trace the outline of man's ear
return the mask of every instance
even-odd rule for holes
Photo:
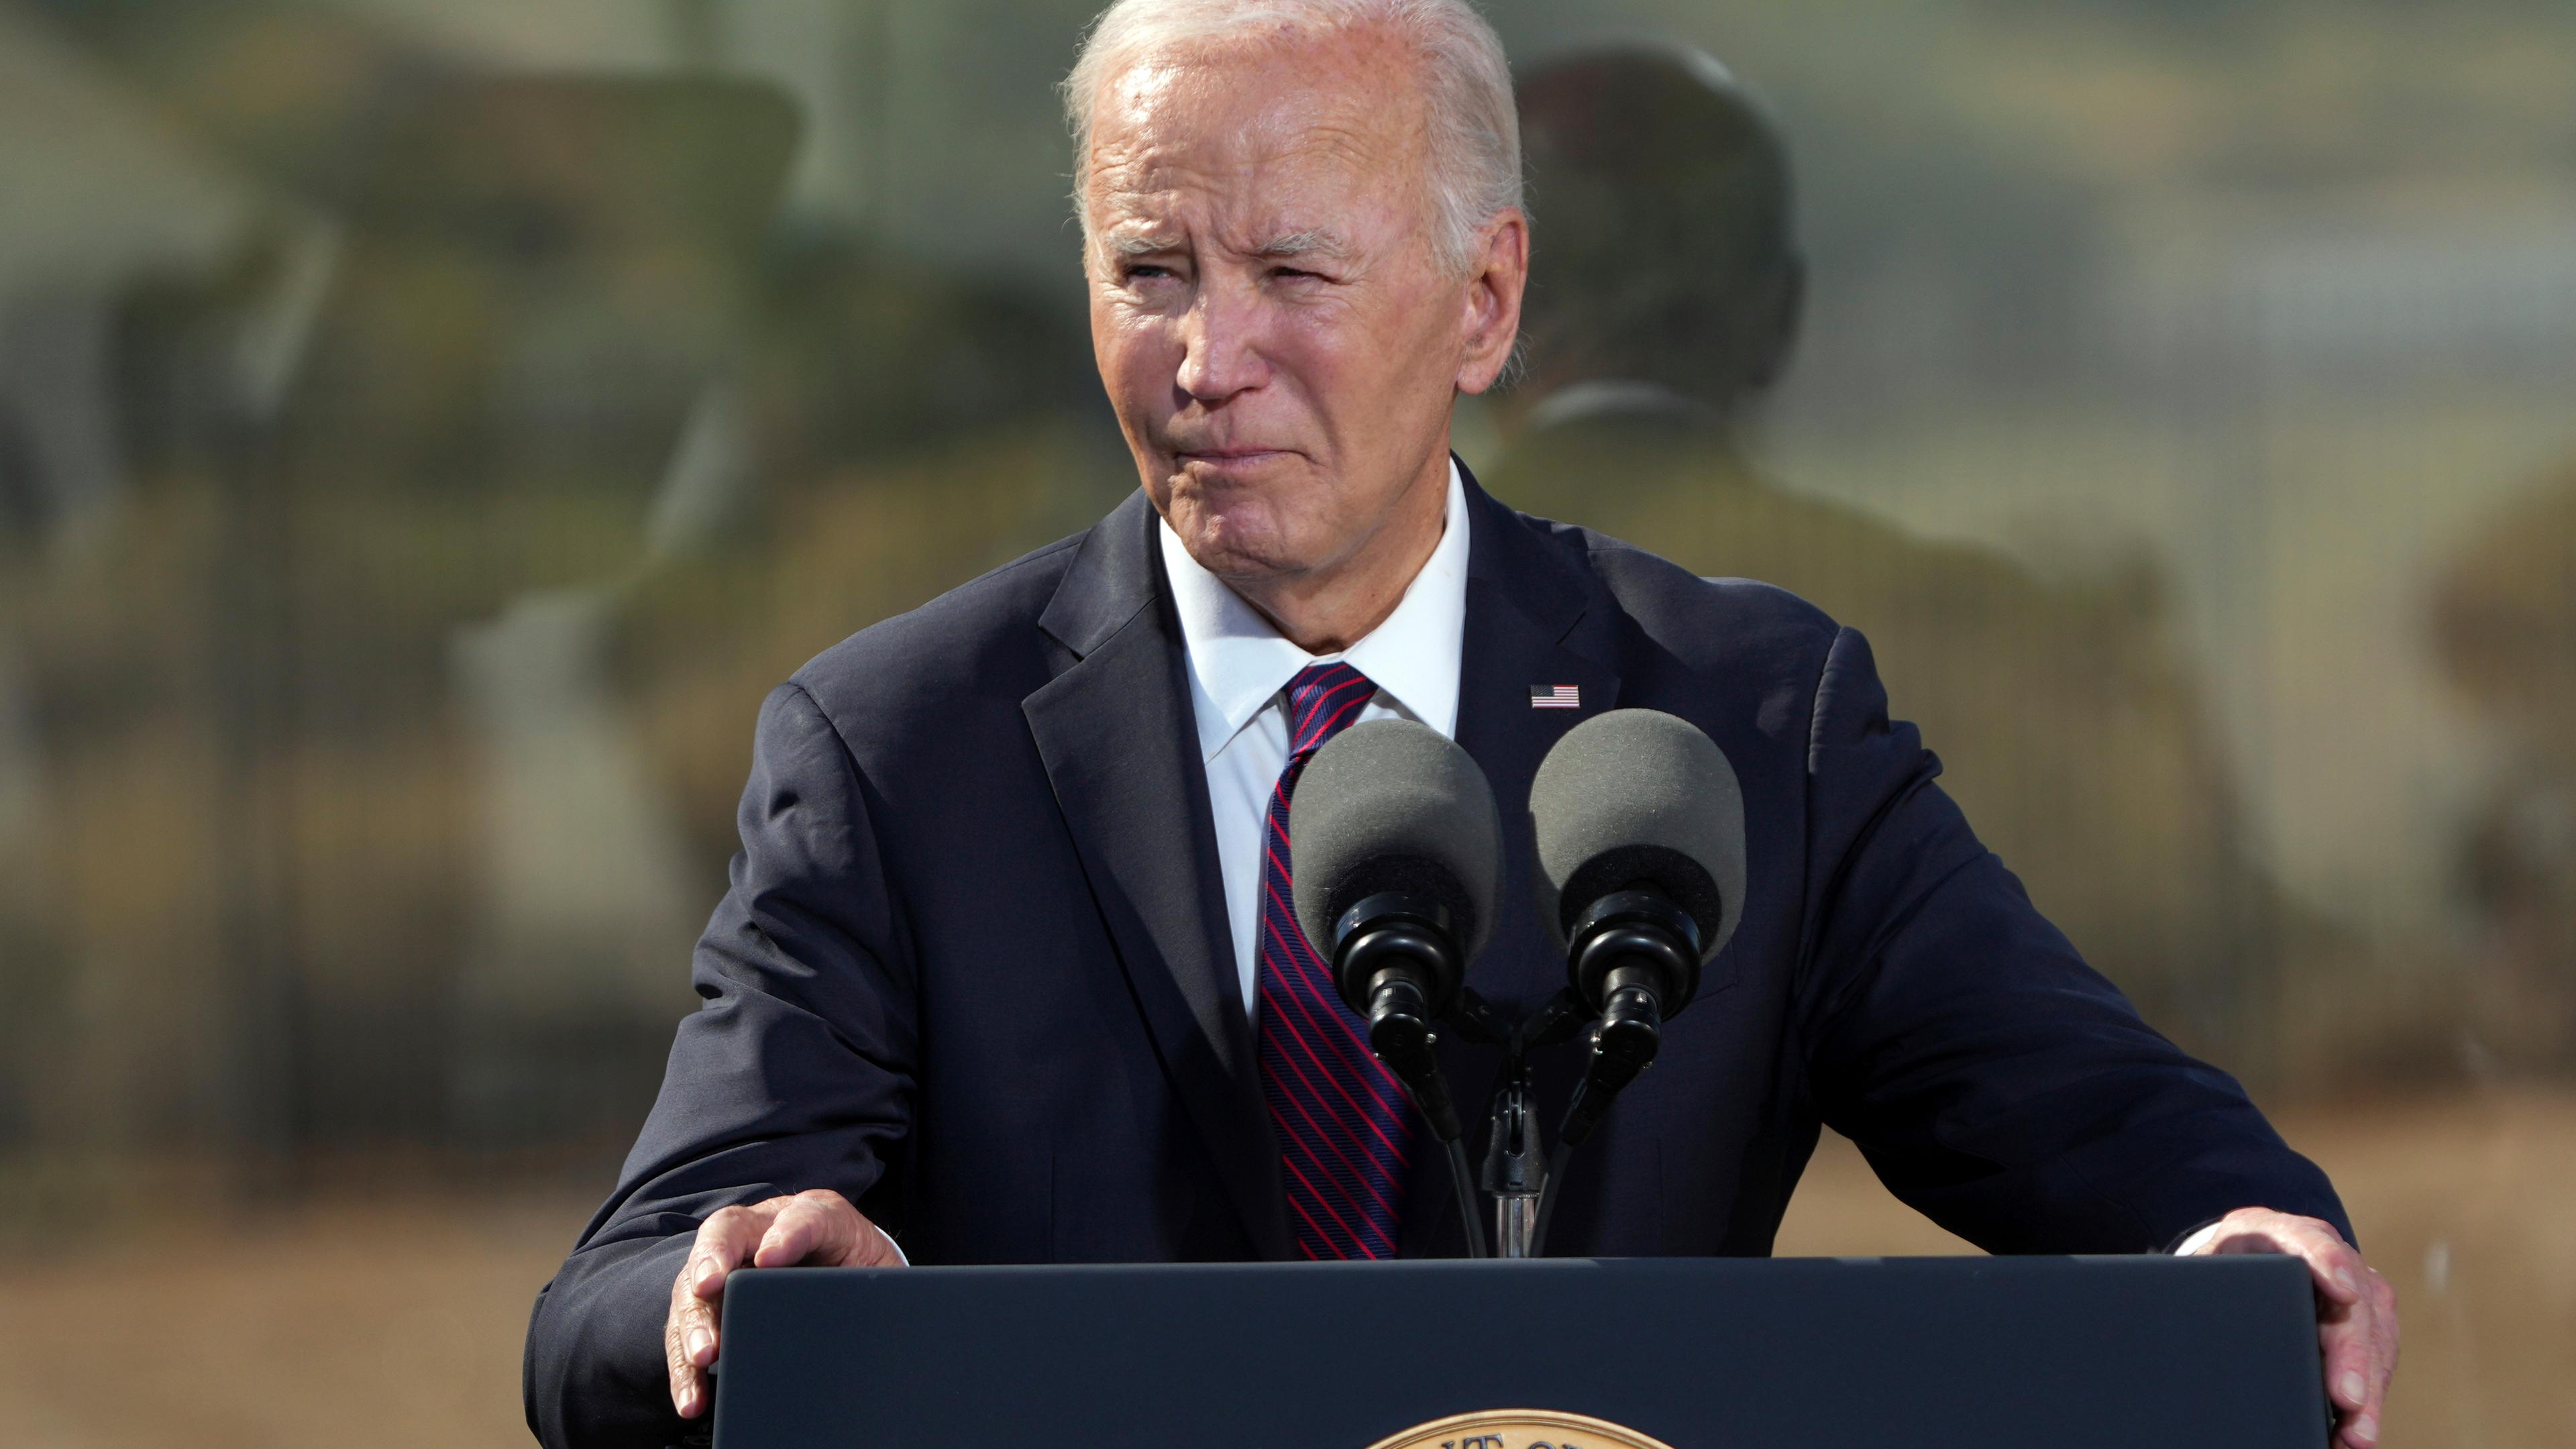
[[[1526,215],[1514,207],[1488,222],[1465,289],[1461,318],[1464,347],[1455,386],[1464,394],[1481,394],[1493,386],[1510,361],[1518,333],[1529,268],[1530,238]]]

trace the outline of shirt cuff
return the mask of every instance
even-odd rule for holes
[[[894,1253],[899,1263],[907,1267],[911,1266],[909,1258],[897,1241],[883,1229],[870,1224]]]

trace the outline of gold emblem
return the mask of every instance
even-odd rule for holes
[[[1457,1415],[1428,1423],[1384,1439],[1370,1449],[1670,1449],[1664,1443],[1647,1435],[1587,1416],[1548,1410],[1504,1409]]]

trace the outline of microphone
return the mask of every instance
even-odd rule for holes
[[[1454,1144],[1462,1128],[1435,1055],[1432,1025],[1457,1001],[1467,963],[1489,940],[1501,889],[1502,856],[1499,817],[1488,782],[1465,750],[1426,725],[1391,718],[1348,727],[1312,757],[1295,786],[1289,817],[1293,906],[1300,927],[1330,968],[1344,1002],[1368,1020],[1371,1049],[1411,1091],[1436,1137]]]
[[[1702,965],[1724,946],[1741,918],[1746,871],[1742,797],[1736,775],[1720,748],[1699,728],[1670,714],[1640,708],[1605,712],[1570,729],[1547,755],[1533,782],[1530,810],[1535,832],[1541,914],[1553,938],[1567,953],[1570,990],[1599,1020],[1591,1068],[1570,1109],[1560,1140],[1569,1148],[1596,1128],[1614,1095],[1655,1059],[1662,1023],[1687,1007],[1697,992]]]

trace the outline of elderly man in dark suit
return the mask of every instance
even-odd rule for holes
[[[1487,497],[1447,450],[1454,399],[1492,386],[1512,351],[1529,255],[1510,82],[1498,41],[1463,0],[1126,0],[1104,13],[1068,82],[1096,356],[1144,487],[1098,525],[825,652],[769,698],[740,815],[744,847],[694,966],[703,1006],[681,1026],[661,1096],[615,1190],[537,1306],[526,1365],[530,1422],[547,1443],[666,1443],[706,1410],[723,1280],[741,1265],[1285,1258],[1455,1254],[1463,1227],[1403,1097],[1313,981],[1313,953],[1287,918],[1283,828],[1305,756],[1356,718],[1406,716],[1455,737],[1489,776],[1505,820],[1519,819],[1548,746],[1591,711],[1640,705],[1688,718],[1721,744],[1742,780],[1750,862],[1742,923],[1661,1056],[1567,1178],[1553,1241],[1572,1254],[1763,1254],[1823,1122],[1858,1140],[1894,1192],[1995,1251],[2288,1250],[2312,1264],[2344,1438],[2369,1446],[2394,1348],[2393,1314],[2322,1174],[2283,1145],[2230,1078],[2171,1047],[2073,953],[1941,792],[1914,729],[1892,721],[1864,640],[1774,587],[1702,580],[1626,543],[1518,515]],[[1534,910],[1500,923],[1471,980],[1504,1006],[1536,1004],[1564,977]],[[1509,877],[1528,889],[1527,833],[1509,841]],[[1447,1042],[1458,1077],[1493,1065]],[[1572,1063],[1540,1089],[1564,1100]]]

